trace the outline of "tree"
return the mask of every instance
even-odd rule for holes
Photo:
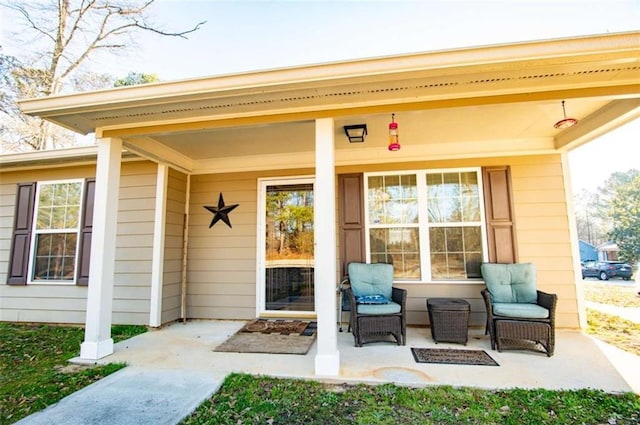
[[[610,226],[609,220],[605,213],[600,211],[599,204],[599,198],[598,193],[587,189],[584,189],[574,196],[575,211],[578,239],[585,241],[595,246],[602,244],[608,241],[607,230]]]
[[[612,242],[618,245],[620,258],[631,263],[637,262],[640,257],[640,170],[632,169],[625,172],[613,172],[595,192],[584,190],[575,196],[575,209],[578,238],[597,246],[607,242]]]
[[[1,5],[16,14],[17,21],[23,25],[13,38],[24,40],[26,58],[20,58],[20,65],[12,63],[15,82],[10,88],[16,89],[16,95],[21,97],[46,96],[76,89],[75,83],[84,80],[80,75],[88,71],[84,69],[89,58],[101,52],[114,54],[135,46],[134,36],[138,31],[150,32],[163,36],[187,38],[188,34],[198,30],[205,22],[201,22],[189,29],[177,32],[164,30],[152,22],[149,11],[155,0],[138,1],[116,0],[42,0],[44,1],[2,3]],[[60,141],[50,125],[36,118],[25,118],[19,114],[7,113],[1,119],[17,121],[9,124],[3,124],[4,138],[11,132],[13,144],[25,144],[34,149],[43,149],[60,146]],[[29,55],[25,46],[31,47],[34,53]]]
[[[633,169],[623,173],[615,173],[606,181],[610,183],[609,190],[610,194],[607,212],[613,223],[613,228],[608,234],[611,241],[617,244],[619,249],[620,259],[634,264],[640,257],[640,171]]]
[[[43,85],[43,72],[37,68],[27,67],[13,57],[0,54],[0,152],[19,152],[29,150],[44,150],[48,140],[51,148],[67,146],[77,144],[77,139],[74,133],[37,118],[22,114],[16,102],[20,98],[42,97]],[[101,88],[112,85],[113,78],[106,74],[98,74],[86,72],[74,76],[69,80],[73,90]]]
[[[16,107],[15,101],[11,96],[11,90],[4,90],[5,87],[9,87],[12,83],[13,80],[12,75],[12,70],[18,66],[19,62],[15,57],[11,56],[5,55],[0,52],[0,87],[4,88],[0,92],[0,111],[5,111]]]
[[[270,260],[290,257],[301,258],[313,258],[313,199],[306,190],[276,191],[268,192],[266,201],[267,209],[267,255]]]
[[[159,81],[157,74],[149,74],[133,72],[129,72],[127,76],[123,78],[117,79],[114,84],[114,87],[130,86],[150,83]]]

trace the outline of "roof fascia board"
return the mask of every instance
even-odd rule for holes
[[[25,162],[43,161],[73,159],[90,156],[97,156],[97,146],[92,145],[90,146],[77,147],[51,150],[36,151],[13,153],[0,155],[0,165],[11,164],[15,164]]]
[[[322,109],[316,108],[305,110],[298,108],[290,110],[265,111],[258,116],[254,113],[238,114],[231,116],[219,116],[208,119],[192,120],[188,119],[146,123],[103,127],[96,134],[100,137],[128,137],[158,134],[162,133],[195,131],[227,127],[257,125],[281,122],[312,120],[320,118],[332,118],[354,115],[404,112],[409,111],[459,107],[493,105],[498,104],[555,100],[559,98],[568,99],[607,96],[638,95],[638,85],[619,85],[621,86],[560,89],[547,91],[518,93],[413,101],[392,102],[387,104],[360,104],[350,107],[342,105],[335,107],[328,106]]]
[[[615,100],[584,118],[576,125],[558,134],[555,138],[555,148],[561,151],[570,151],[639,117],[640,117],[640,98],[631,98]]]
[[[97,146],[93,145],[92,146],[78,147],[44,151],[35,151],[0,155],[0,172],[9,172],[50,168],[56,168],[74,166],[95,165],[97,160]],[[144,161],[145,158],[137,156],[133,153],[122,151],[122,162]]]
[[[623,33],[477,47],[342,62],[267,70],[143,85],[88,92],[20,100],[19,104],[24,113],[45,117],[53,116],[80,110],[91,111],[112,109],[119,107],[141,106],[183,100],[195,99],[232,92],[239,95],[263,92],[265,88],[283,86],[289,88],[298,85],[316,84],[321,81],[332,83],[343,80],[347,81],[364,77],[377,77],[388,74],[451,68],[460,68],[536,60],[561,60],[565,63],[570,60],[582,61],[589,57],[593,60],[614,59],[619,56],[621,61],[632,52],[640,52],[640,31]]]

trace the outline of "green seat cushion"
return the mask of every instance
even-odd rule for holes
[[[356,297],[365,296],[381,295],[390,300],[392,296],[393,274],[393,265],[382,263],[367,264],[363,263],[350,263],[348,267],[349,279],[352,291]]]
[[[547,309],[536,304],[522,303],[493,303],[493,311],[495,315],[519,318],[538,319],[544,319],[549,318],[549,312]]]
[[[357,311],[359,314],[370,315],[378,315],[393,314],[401,312],[401,305],[392,301],[385,304],[357,304]]]
[[[492,303],[537,303],[536,270],[534,264],[530,263],[508,264],[483,263],[481,267],[483,279],[491,296]]]

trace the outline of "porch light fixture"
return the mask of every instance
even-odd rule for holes
[[[401,145],[399,144],[398,129],[398,125],[395,121],[395,114],[392,114],[392,121],[389,125],[389,140],[388,151],[396,151],[400,149]]]
[[[573,126],[578,123],[578,120],[574,118],[567,118],[565,108],[565,102],[563,99],[562,104],[563,114],[564,118],[554,124],[554,128],[559,129],[564,129],[569,128]]]
[[[367,133],[367,128],[366,124],[358,124],[356,125],[344,126],[345,133],[349,140],[349,143],[364,143]]]

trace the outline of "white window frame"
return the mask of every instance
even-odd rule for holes
[[[36,190],[34,206],[29,254],[27,281],[28,284],[39,285],[75,285],[78,277],[78,266],[82,220],[82,208],[84,204],[85,188],[84,179],[64,179],[62,180],[38,181],[36,184]],[[76,236],[76,249],[74,265],[74,275],[72,280],[59,280],[33,279],[33,275],[35,263],[35,249],[36,239],[39,234],[73,233],[75,230]],[[37,226],[40,196],[40,191],[43,186],[57,184],[64,184],[67,183],[80,183],[80,203],[78,211],[78,224],[76,229],[37,230]]]
[[[394,279],[394,282],[405,284],[420,284],[426,282],[432,282],[440,284],[447,284],[451,283],[458,284],[482,283],[482,278],[472,278],[461,280],[438,279],[434,280],[431,274],[431,253],[429,235],[429,228],[434,227],[455,227],[476,226],[480,225],[482,246],[483,262],[488,261],[488,245],[487,228],[485,216],[484,195],[481,167],[463,167],[456,168],[419,169],[364,173],[364,200],[365,206],[364,210],[365,230],[365,250],[367,262],[371,261],[370,223],[369,216],[369,177],[416,175],[418,210],[418,223],[380,225],[375,228],[417,227],[419,231],[419,244],[421,275],[418,280]],[[480,222],[430,223],[428,216],[427,203],[427,190],[426,178],[427,174],[448,173],[462,173],[465,172],[475,172],[477,176],[480,217]]]

